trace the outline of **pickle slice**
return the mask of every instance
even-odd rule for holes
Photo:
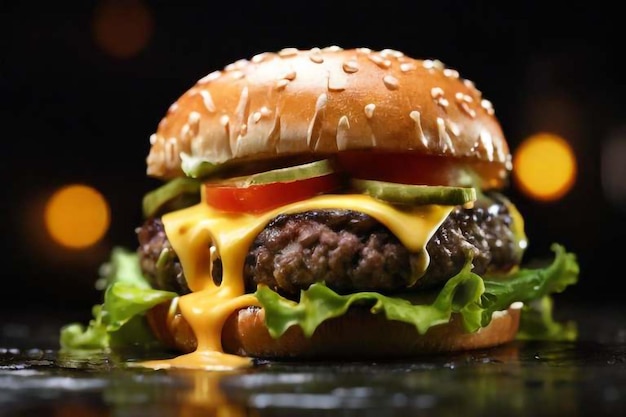
[[[476,200],[476,189],[468,187],[438,186],[417,185],[403,184],[372,180],[353,179],[351,183],[353,188],[358,191],[378,199],[401,205],[423,205],[427,204],[450,205],[463,205],[472,202]]]
[[[158,188],[151,191],[145,195],[142,202],[143,214],[146,219],[154,216],[163,211],[169,211],[190,206],[196,203],[200,200],[200,188],[201,182],[197,180],[185,177],[179,177],[170,181]]]
[[[232,183],[242,187],[253,185],[258,185],[279,182],[289,182],[312,178],[330,174],[334,172],[332,165],[330,160],[324,159],[300,165],[292,166],[261,172],[247,176],[234,178],[225,181],[225,183]]]

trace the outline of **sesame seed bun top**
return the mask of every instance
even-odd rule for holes
[[[371,149],[452,157],[501,167],[502,173],[510,169],[510,152],[492,105],[471,82],[439,61],[414,59],[394,50],[373,51],[367,48],[347,49],[330,47],[305,50],[288,48],[275,53],[264,53],[229,64],[223,70],[212,72],[199,80],[172,105],[151,138],[151,146],[147,161],[147,175],[165,179],[183,175],[180,158],[187,156],[218,164],[272,159],[292,155],[326,155],[348,150]]]

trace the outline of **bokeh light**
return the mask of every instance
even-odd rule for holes
[[[567,141],[560,136],[550,133],[538,133],[525,139],[514,153],[513,162],[514,167],[513,172],[515,181],[522,192],[531,198],[546,201],[556,200],[564,196],[572,187],[576,178],[577,165],[574,153]]]
[[[626,211],[626,126],[621,126],[614,130],[602,144],[601,153],[601,177],[603,192],[606,199],[610,203],[621,210]]]
[[[129,58],[135,55],[145,47],[152,35],[154,24],[152,14],[147,5],[141,0],[101,0],[95,9],[93,21],[93,31],[96,43],[108,54],[117,58]]]
[[[110,222],[110,211],[108,203],[100,192],[90,186],[79,184],[73,184],[61,188],[54,193],[47,202],[44,215],[46,228],[53,240],[66,247],[78,249],[93,245],[101,239],[108,229]]]

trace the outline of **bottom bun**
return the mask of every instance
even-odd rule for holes
[[[264,323],[264,309],[257,307],[248,307],[234,312],[225,323],[222,333],[222,345],[225,352],[245,356],[266,359],[383,359],[405,358],[418,355],[479,349],[492,347],[510,342],[515,339],[519,328],[520,308],[513,308],[494,314],[490,324],[471,334],[464,330],[460,316],[454,313],[449,323],[433,327],[421,336],[411,324],[395,321],[389,321],[381,314],[372,314],[366,308],[352,308],[343,316],[327,320],[321,324],[310,338],[305,337],[299,326],[292,326],[280,337],[275,339],[271,337]],[[149,323],[157,338],[171,348],[184,353],[195,351],[197,343],[195,336],[189,325],[179,312],[169,315],[169,304],[165,303],[154,308],[147,315]]]

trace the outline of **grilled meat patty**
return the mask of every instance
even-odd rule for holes
[[[410,252],[387,228],[371,216],[353,210],[319,210],[279,216],[272,220],[256,238],[249,249],[243,272],[247,290],[252,292],[258,284],[265,284],[276,291],[292,298],[315,282],[322,281],[337,292],[372,291],[387,293],[440,286],[460,271],[470,251],[473,255],[473,271],[479,275],[493,271],[506,271],[520,263],[522,254],[512,226],[512,218],[505,204],[497,198],[484,198],[477,201],[473,208],[456,207],[428,242],[426,248],[430,258],[429,266],[423,275],[419,266],[423,254]],[[154,287],[184,294],[189,292],[180,263],[167,238],[160,218],[147,220],[138,230],[139,250],[142,268]],[[215,283],[221,282],[221,263],[218,257],[213,265],[212,273]]]

